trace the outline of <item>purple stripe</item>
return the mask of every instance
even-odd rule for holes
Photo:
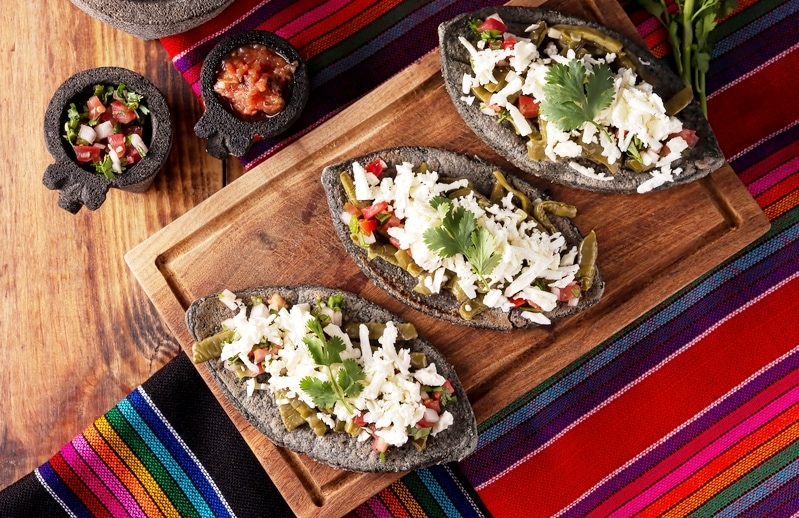
[[[764,63],[792,47],[799,37],[799,13],[794,13],[779,24],[772,27],[762,33],[756,38],[750,39],[735,48],[735,52],[729,52],[710,61],[710,68],[707,74],[707,92],[710,96],[717,90],[759,67]]]
[[[366,501],[366,503],[373,515],[378,518],[392,518],[393,516],[390,510],[386,507],[378,492],[378,494]]]
[[[36,469],[36,473],[41,477],[40,481],[46,486],[46,490],[57,499],[62,508],[80,518],[86,517],[91,518],[93,515],[85,505],[69,488],[59,476],[48,461]]]
[[[731,165],[735,171],[742,171],[742,180],[747,186],[746,171],[756,165],[778,151],[799,140],[799,124],[798,124],[774,136],[768,140],[756,146],[749,151],[740,155],[731,161]]]
[[[787,512],[788,515],[799,510],[799,501],[797,501],[797,495],[799,495],[799,477],[795,477],[779,488],[771,492],[764,498],[741,515],[741,518],[757,518],[767,516],[771,517],[783,515]],[[779,510],[782,509],[782,514]]]
[[[752,196],[757,196],[777,184],[799,171],[799,157],[798,157],[772,170],[767,174],[746,186]]]
[[[88,465],[108,487],[109,489],[120,502],[132,517],[146,518],[146,516],[133,496],[115,474],[111,471],[103,460],[97,454],[86,439],[82,433],[73,439],[72,444],[76,451]]]
[[[60,452],[66,463],[72,468],[76,475],[91,491],[105,508],[114,516],[130,516],[121,504],[103,482],[83,460],[70,442],[63,446]]]
[[[799,400],[799,386],[795,386],[792,390],[784,394],[760,411],[756,413],[713,442],[675,470],[645,491],[641,493],[615,512],[613,516],[623,516],[629,513],[637,513],[667,492],[688,478],[719,455],[788,409],[797,404]]]

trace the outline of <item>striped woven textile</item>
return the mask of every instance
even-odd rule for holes
[[[481,425],[478,449],[460,466],[493,516],[789,516],[799,511],[799,230],[799,97],[794,86],[799,78],[799,1],[741,1],[737,10],[720,24],[707,80],[709,119],[729,162],[770,219],[773,228],[764,237],[665,302]],[[664,28],[644,11],[635,11],[630,15],[653,52],[665,57],[669,50]]]

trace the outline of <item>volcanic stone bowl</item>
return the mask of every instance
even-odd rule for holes
[[[149,188],[156,174],[162,167],[169,153],[172,143],[172,125],[169,108],[162,94],[152,83],[142,76],[127,69],[115,67],[101,67],[80,72],[67,79],[55,92],[45,113],[44,134],[47,147],[56,162],[45,169],[43,184],[49,189],[59,191],[59,206],[74,214],[84,206],[91,210],[97,209],[104,203],[109,187],[131,192],[143,192]],[[67,111],[71,103],[85,102],[93,93],[94,84],[116,86],[122,82],[130,89],[144,96],[142,103],[150,111],[146,116],[142,138],[148,146],[148,152],[141,160],[110,180],[100,173],[86,169],[77,162],[69,142],[63,137],[65,124],[68,119]]]
[[[264,31],[248,31],[233,35],[217,44],[211,51],[206,58],[201,71],[201,91],[206,110],[197,123],[194,129],[198,137],[207,139],[206,148],[209,153],[216,158],[223,159],[230,155],[241,156],[245,154],[256,140],[277,135],[288,129],[300,116],[305,106],[309,92],[309,81],[307,67],[295,48],[282,38],[272,33]],[[276,114],[263,120],[249,121],[236,115],[225,106],[214,90],[217,72],[222,60],[238,47],[253,43],[263,45],[271,49],[288,61],[297,63],[290,95],[283,110]]]
[[[111,26],[143,39],[151,40],[187,31],[219,15],[233,0],[114,0],[70,0],[73,4],[93,17]]]

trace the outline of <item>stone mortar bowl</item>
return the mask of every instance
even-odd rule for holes
[[[168,106],[161,92],[146,78],[127,69],[115,67],[100,67],[79,72],[68,79],[56,90],[45,113],[44,134],[47,147],[56,162],[47,167],[43,177],[43,184],[49,189],[59,191],[59,206],[74,214],[84,206],[91,210],[99,208],[105,200],[108,189],[112,187],[131,192],[143,192],[149,188],[156,174],[162,167],[169,153],[172,143],[172,123]],[[99,173],[85,169],[76,161],[69,143],[63,136],[69,103],[85,102],[93,93],[93,87],[97,84],[116,86],[122,82],[130,89],[144,96],[143,103],[150,112],[146,117],[143,138],[149,149],[147,155],[111,180]]]
[[[70,0],[73,4],[91,16],[111,26],[145,40],[152,40],[187,31],[217,16],[233,1],[231,0],[100,0]]]
[[[225,159],[228,155],[243,156],[257,139],[276,136],[289,128],[299,117],[303,110],[309,94],[309,81],[307,67],[295,48],[284,39],[268,31],[248,31],[233,35],[217,44],[207,56],[202,68],[200,81],[201,91],[206,110],[197,123],[194,129],[198,137],[207,139],[206,148],[211,155],[219,159]],[[264,120],[248,121],[233,114],[222,102],[214,91],[217,71],[222,60],[238,47],[252,43],[261,44],[271,49],[288,61],[297,63],[290,97],[282,111]]]

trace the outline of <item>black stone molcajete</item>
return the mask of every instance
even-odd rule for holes
[[[201,73],[201,91],[206,110],[193,129],[199,137],[207,139],[206,150],[214,157],[224,160],[228,155],[243,156],[249,149],[255,140],[278,135],[290,127],[301,114],[307,100],[309,91],[309,81],[307,67],[297,51],[284,39],[272,33],[264,31],[249,31],[236,34],[222,41],[213,48],[204,62]],[[275,51],[290,63],[297,62],[290,96],[284,109],[275,115],[264,120],[248,121],[236,116],[224,106],[214,91],[217,70],[222,60],[236,48],[252,43],[261,44]]]
[[[143,39],[152,40],[186,31],[218,16],[233,0],[146,0],[71,0],[72,3],[85,12],[104,23]]]
[[[42,181],[48,189],[59,191],[59,206],[74,214],[84,206],[91,210],[99,208],[105,200],[108,189],[112,187],[131,192],[143,192],[149,188],[156,173],[160,170],[168,155],[172,144],[172,125],[169,108],[161,92],[149,81],[141,75],[126,69],[115,67],[101,67],[80,72],[67,79],[55,92],[45,113],[44,132],[47,148],[56,161],[46,168]],[[93,87],[97,84],[116,86],[122,82],[130,89],[144,96],[143,103],[149,111],[146,120],[143,138],[149,149],[147,155],[138,162],[113,179],[109,179],[101,174],[86,169],[77,163],[69,143],[63,136],[69,103],[85,102],[93,93]]]

